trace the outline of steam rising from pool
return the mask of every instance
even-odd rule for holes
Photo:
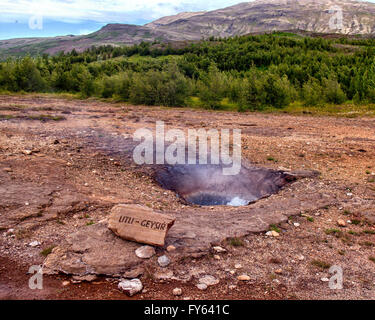
[[[283,171],[276,171],[264,168],[250,167],[242,166],[239,174],[231,176],[223,175],[221,165],[208,165],[186,165],[164,166],[156,171],[156,179],[159,184],[166,189],[176,192],[182,200],[189,204],[205,206],[225,205],[230,206],[245,206],[269,195],[276,193],[285,185],[290,182],[290,178]]]
[[[244,206],[249,204],[249,201],[242,199],[238,197],[233,198],[230,202],[229,202],[225,205],[237,207],[240,206]]]

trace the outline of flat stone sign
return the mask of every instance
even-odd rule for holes
[[[165,240],[167,233],[174,223],[175,219],[167,215],[154,212],[152,209],[138,205],[131,205],[121,204],[114,207],[111,211],[108,223],[108,228],[114,232],[115,234],[124,239],[157,246],[164,246]]]

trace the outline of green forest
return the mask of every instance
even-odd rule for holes
[[[141,105],[182,106],[196,106],[212,109],[222,109],[229,108],[244,111],[262,110],[268,107],[283,109],[293,103],[298,103],[306,107],[330,104],[338,105],[346,103],[369,104],[375,103],[375,39],[327,39],[283,33],[273,33],[264,35],[235,37],[227,39],[219,39],[213,38],[183,45],[165,44],[159,42],[147,43],[125,47],[113,47],[109,46],[93,47],[81,53],[76,52],[62,53],[53,56],[45,55],[34,57],[10,58],[0,63],[0,91],[4,92],[73,93],[82,98],[93,97],[110,99]]]

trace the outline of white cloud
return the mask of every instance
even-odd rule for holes
[[[73,0],[0,0],[0,22],[7,22],[25,19],[33,15],[42,15],[46,18],[66,22],[77,22],[89,20],[105,23],[114,22],[130,22],[138,20],[152,20],[167,15],[171,15],[183,11],[188,11],[211,10],[228,6],[242,1],[240,0],[171,0]]]

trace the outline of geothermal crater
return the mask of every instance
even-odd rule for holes
[[[166,166],[156,172],[156,179],[159,184],[166,189],[176,192],[180,198],[190,204],[205,206],[225,205],[232,206],[240,206],[247,205],[277,192],[285,185],[291,181],[291,176],[283,172],[262,168],[251,167],[249,168],[242,166],[238,175],[224,175],[222,165],[201,165],[184,165]]]

